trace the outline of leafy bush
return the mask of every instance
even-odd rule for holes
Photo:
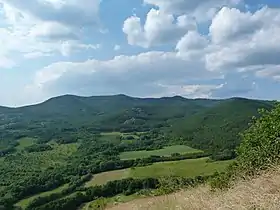
[[[250,174],[262,170],[266,169],[271,166],[279,163],[280,159],[280,104],[278,103],[274,109],[269,112],[265,110],[259,110],[262,116],[258,119],[254,119],[254,122],[250,128],[245,131],[242,135],[243,140],[240,146],[237,151],[238,159],[239,166],[241,170],[245,171]]]

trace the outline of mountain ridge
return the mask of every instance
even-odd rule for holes
[[[83,96],[71,94],[65,94],[63,95],[55,96],[47,99],[41,102],[36,103],[28,105],[18,106],[14,107],[10,106],[6,106],[0,105],[0,109],[16,109],[28,107],[31,107],[39,105],[55,100],[63,98],[70,98],[68,97],[79,99],[99,99],[118,98],[122,98],[138,100],[163,100],[167,99],[188,100],[200,101],[201,100],[206,101],[208,100],[213,101],[217,101],[233,99],[244,99],[248,100],[265,101],[273,101],[271,100],[265,100],[252,98],[238,97],[218,98],[189,98],[178,95],[171,96],[153,97],[139,97],[131,96],[124,94],[101,95]]]

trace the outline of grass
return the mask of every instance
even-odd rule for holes
[[[120,154],[120,158],[123,159],[129,159],[144,158],[149,157],[152,155],[165,156],[169,156],[173,153],[181,153],[179,154],[192,153],[201,152],[200,150],[194,149],[190,147],[183,145],[177,145],[173,146],[169,146],[159,150],[145,151],[138,151],[124,152]]]
[[[156,163],[152,165],[148,166],[132,168],[128,169],[106,172],[95,175],[92,180],[86,183],[86,187],[105,184],[109,181],[118,180],[131,177],[134,178],[142,178],[153,177],[170,176],[174,175],[177,176],[192,177],[200,175],[208,175],[212,174],[216,171],[223,171],[232,161],[207,162],[208,158],[201,158],[199,159],[194,159],[178,161],[160,163]]]
[[[120,138],[121,134],[120,132],[108,132],[104,133],[101,133],[101,137],[98,139],[103,142],[107,141],[105,142],[110,142],[119,143],[120,141],[119,136]]]
[[[62,190],[67,188],[68,186],[68,184],[66,184],[62,186],[51,191],[49,191],[41,193],[35,195],[22,200],[17,203],[16,202],[16,206],[20,207],[24,209],[28,206],[27,205],[35,199],[39,197],[44,197],[50,195],[54,193],[58,193],[62,191]]]
[[[32,145],[36,142],[36,139],[28,137],[24,137],[26,138],[20,138],[22,139],[18,140],[19,144],[16,148],[18,150],[23,150],[23,149]]]
[[[280,209],[280,169],[276,169],[263,174],[250,180],[237,181],[233,186],[233,187],[226,191],[218,191],[214,192],[210,190],[210,187],[206,185],[184,191],[179,192],[169,195],[134,200],[127,203],[112,207],[106,209],[111,210],[129,210],[133,209],[142,210],[160,210],[164,209],[175,210],[205,210],[228,209],[234,210],[247,209],[268,209],[275,210]]]
[[[95,210],[99,209],[99,210],[108,208],[108,207],[117,205],[121,203],[126,203],[136,199],[142,198],[148,196],[142,196],[135,194],[127,196],[120,194],[122,195],[118,195],[111,198],[101,198],[85,204],[80,210]],[[99,206],[99,208],[96,207]]]
[[[176,176],[193,177],[199,175],[208,175],[212,174],[216,171],[223,171],[232,161],[207,162],[208,158],[201,158],[197,159],[193,159],[178,161],[166,162],[160,163],[156,163],[152,165],[143,167],[136,167],[135,169],[131,169],[130,174],[131,177],[136,178],[157,177],[166,176]]]
[[[122,170],[118,170],[106,172],[94,175],[94,176],[90,181],[85,184],[85,187],[88,187],[93,186],[106,184],[108,181],[119,180],[126,178],[128,178],[130,174],[129,175],[130,170],[128,169],[124,169]]]

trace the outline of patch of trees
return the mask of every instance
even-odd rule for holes
[[[80,207],[83,203],[95,200],[102,197],[104,198],[111,197],[121,194],[130,195],[135,193],[143,189],[157,189],[162,188],[163,190],[167,190],[166,183],[157,178],[135,179],[130,178],[127,179],[111,181],[101,186],[97,186],[86,188],[84,188],[82,192],[78,192],[69,196],[62,198],[57,194],[55,195],[50,195],[48,199],[44,198],[38,198],[38,200],[32,204],[29,205],[27,209],[34,210],[75,210]],[[175,190],[174,186],[186,187],[193,186],[203,183],[208,180],[212,176],[198,176],[193,178],[173,177],[169,178],[165,177],[164,180],[169,180],[171,185]]]
[[[48,151],[53,149],[50,145],[46,144],[35,144],[24,148],[26,152],[27,151],[29,153],[35,152],[39,152]]]
[[[47,196],[42,197],[38,197],[29,203],[27,208],[25,209],[34,209],[34,208],[45,204],[50,202],[61,198],[76,191],[80,187],[86,182],[90,180],[92,177],[91,173],[81,178],[77,178],[73,180],[69,183],[69,186],[58,193],[54,193]]]
[[[13,147],[8,147],[8,148],[0,150],[0,157],[3,157],[16,151],[17,150]]]

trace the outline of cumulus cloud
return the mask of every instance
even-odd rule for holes
[[[67,93],[87,95],[123,93],[136,96],[162,96],[181,95],[192,98],[199,97],[218,97],[245,96],[254,92],[257,88],[255,80],[260,77],[265,77],[279,80],[280,76],[279,66],[280,42],[279,38],[280,18],[280,10],[265,7],[255,13],[243,12],[237,9],[223,8],[214,16],[208,35],[203,35],[195,30],[188,31],[179,38],[174,52],[165,52],[153,51],[131,56],[118,56],[110,60],[90,60],[78,63],[66,63],[62,62],[53,64],[40,70],[36,76],[30,90],[39,90],[46,95],[56,95]],[[148,45],[147,33],[153,38],[149,40],[165,40],[157,31],[163,29],[152,28],[148,22],[142,27],[137,24],[130,28],[138,39],[130,40],[144,46]],[[165,23],[175,17],[164,14]],[[128,21],[133,20],[140,24],[139,19],[134,17]],[[146,31],[152,30],[156,32],[150,34]],[[244,77],[250,72],[250,77]],[[233,26],[230,28],[228,22]],[[223,32],[221,36],[218,32]]]
[[[209,42],[208,38],[200,34],[196,31],[190,31],[180,39],[176,46],[176,50],[181,53],[187,52],[186,53],[196,52],[203,55],[203,49],[204,49],[209,46]]]
[[[75,49],[67,52],[77,52],[77,49],[95,49],[99,48],[91,45],[85,46],[85,44],[81,41],[83,33],[83,28],[88,27],[95,27],[98,20],[98,11],[100,0],[84,0],[80,1],[74,0],[67,1],[61,0],[32,0],[28,1],[12,0],[0,0],[0,36],[1,44],[0,53],[1,67],[11,66],[15,63],[19,62],[23,59],[37,58],[41,56],[47,56],[60,54],[67,57],[70,53],[65,53],[65,43],[74,43],[68,48]],[[15,58],[15,52],[19,55]],[[6,61],[11,60],[11,62]]]
[[[44,21],[54,21],[66,25],[74,26],[79,27],[82,25],[90,24],[91,25],[97,22],[98,18],[98,15],[100,0],[71,0],[67,1],[63,0],[31,0],[27,1],[17,0],[1,0],[0,3],[1,3],[17,10],[25,14]]]
[[[210,20],[216,14],[218,10],[224,6],[233,6],[239,4],[243,0],[210,0],[204,1],[182,0],[144,0],[144,4],[154,5],[157,9],[153,8],[148,12],[144,25],[141,25],[141,19],[135,15],[126,19],[124,22],[123,31],[127,36],[128,43],[132,45],[136,45],[147,48],[156,45],[171,43],[178,40],[186,33],[191,30],[196,30],[196,24],[201,22]]]
[[[156,45],[164,44],[176,41],[182,37],[187,31],[196,29],[196,23],[192,19],[187,17],[186,15],[182,15],[176,18],[171,14],[163,12],[160,10],[152,9],[147,13],[146,21],[142,27],[140,17],[134,16],[130,17],[124,21],[123,31],[127,36],[128,43],[132,45],[136,45],[147,48],[151,46]]]
[[[202,97],[212,97],[219,98],[237,96],[250,96],[254,94],[259,84],[255,81],[264,78],[280,81],[280,35],[280,9],[264,7],[254,12],[232,8],[241,1],[223,0],[196,1],[188,0],[145,0],[145,2],[154,6],[148,13],[145,22],[136,16],[128,17],[123,24],[123,31],[127,37],[128,43],[146,48],[167,43],[173,44],[174,50],[169,52],[159,51],[153,51],[132,55],[120,55],[111,59],[97,60],[89,60],[78,62],[59,62],[51,64],[38,70],[32,83],[26,87],[25,92],[29,95],[34,96],[33,100],[40,100],[56,95],[68,93],[82,95],[116,94],[121,93],[136,96],[165,96],[180,95],[191,98]],[[50,18],[39,17],[29,9],[24,9],[24,5],[16,8],[14,3],[19,1],[12,0],[13,4],[5,3],[2,15],[6,21],[0,24],[13,27],[0,29],[0,37],[3,42],[0,51],[0,66],[11,66],[15,65],[9,58],[14,51],[23,53],[24,57],[30,59],[55,53],[68,56],[77,51],[89,49],[100,49],[101,45],[86,44],[79,41],[79,37],[82,30],[72,30],[77,23],[70,24],[58,18],[59,21],[55,21]],[[63,12],[65,8],[78,2],[74,0],[69,1],[57,0],[44,0],[46,5],[57,11]],[[201,25],[199,13],[203,13],[212,20]],[[119,50],[119,46],[115,45],[113,50]],[[201,29],[206,27],[210,30],[204,30],[201,34]]]
[[[33,85],[33,89],[37,91],[40,89],[46,95],[57,95],[67,93],[87,95],[104,94],[113,94],[122,93],[139,96],[158,95],[163,96],[170,92],[170,88],[174,88],[175,85],[182,86],[186,96],[193,95],[189,91],[192,86],[185,86],[196,80],[207,80],[215,78],[219,79],[223,76],[218,73],[206,71],[204,67],[204,63],[200,60],[194,61],[185,60],[174,52],[158,52],[148,52],[133,56],[118,56],[110,60],[105,61],[91,60],[79,63],[64,62],[56,63],[44,68],[37,73]],[[204,86],[204,90],[207,87],[214,88],[211,86]]]
[[[157,7],[161,10],[171,13],[176,14],[184,14],[186,13],[190,15],[195,17],[198,20],[208,20],[212,18],[216,11],[220,8],[224,6],[235,6],[241,3],[243,1],[241,0],[207,0],[203,1],[183,0],[144,0],[144,3],[156,6]]]
[[[210,70],[214,70],[243,68],[243,70],[247,68],[252,70],[252,66],[265,65],[276,65],[280,64],[279,56],[280,52],[280,41],[279,32],[280,34],[280,9],[273,9],[265,7],[254,13],[243,13],[238,10],[225,8],[220,11],[213,20],[212,24],[210,27],[210,33],[212,40],[211,50],[206,56],[207,65]]]

